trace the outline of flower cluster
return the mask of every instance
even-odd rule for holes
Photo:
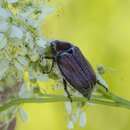
[[[45,68],[46,65],[41,62],[41,55],[44,55],[46,48],[48,45],[48,41],[43,35],[41,32],[41,27],[44,20],[46,16],[47,16],[54,10],[51,8],[46,6],[43,1],[39,2],[30,0],[26,1],[16,0],[1,0],[0,3],[0,71],[0,102],[1,104],[8,101],[13,99],[14,98],[20,97],[25,98],[34,96],[33,92],[33,88],[31,87],[27,87],[28,83],[26,81],[25,77],[25,73],[28,72],[29,78],[29,80],[36,81],[40,80],[44,81],[49,79],[47,75],[42,73],[42,71],[47,68]],[[4,127],[10,123],[11,119],[13,119],[15,114],[14,113],[19,110],[22,116],[23,115],[27,115],[20,108],[20,110],[14,106],[12,109],[12,107],[6,111],[2,112],[0,115],[0,125],[1,123],[0,129]],[[6,125],[5,124],[6,121]]]
[[[0,6],[0,67],[2,71],[0,73],[0,81],[2,81],[8,77],[11,78],[13,73],[14,81],[13,79],[14,83],[17,81],[21,81],[23,78],[24,70],[29,69],[31,79],[43,76],[44,77],[43,73],[42,75],[39,65],[40,67],[41,65],[43,70],[44,68],[41,63],[39,63],[40,59],[40,55],[43,55],[48,42],[48,40],[44,37],[40,31],[41,25],[45,18],[52,10],[51,8],[47,7],[43,4],[38,3],[38,4],[31,2],[32,1],[24,2],[16,0],[9,0],[5,2],[3,1]],[[17,10],[16,6],[16,4],[18,8],[19,7]],[[7,80],[9,81],[13,80],[11,79],[12,80]]]
[[[68,114],[69,119],[67,127],[69,128],[67,129],[73,129],[74,127],[74,125],[78,123],[80,126],[82,128],[86,126],[86,112],[82,109],[84,105],[85,104],[78,102],[80,103],[77,103],[73,104],[69,102],[65,102],[65,105],[66,111]]]

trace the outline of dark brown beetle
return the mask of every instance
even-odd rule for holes
[[[54,65],[54,63],[57,63],[59,69],[63,77],[64,88],[67,93],[67,94],[71,101],[71,99],[70,95],[67,89],[67,82],[71,84],[70,85],[82,94],[83,96],[88,98],[89,100],[91,96],[91,94],[93,89],[96,84],[97,83],[101,85],[107,89],[106,87],[99,82],[99,80],[97,80],[96,75],[92,67],[88,61],[83,55],[79,48],[70,43],[62,41],[57,40],[50,42],[51,46],[51,50],[52,54],[53,57],[46,57],[44,58],[53,59],[53,63],[50,71],[49,71],[50,73]]]

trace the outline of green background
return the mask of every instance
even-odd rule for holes
[[[130,100],[130,51],[130,0],[49,0],[48,4],[55,7],[56,12],[49,16],[43,24],[42,30],[44,34],[47,38],[52,39],[59,39],[72,42],[79,47],[87,58],[91,63],[96,70],[96,65],[103,64],[106,68],[105,79],[110,86],[110,90],[114,92],[114,93]],[[65,110],[64,103],[54,103],[49,104],[30,104],[24,105],[25,110],[29,113],[29,120],[24,123],[18,118],[17,130],[67,130],[67,115]],[[115,108],[98,105],[90,106],[85,108],[87,116],[87,124],[85,128],[80,128],[77,123],[75,130],[130,130],[130,111],[122,108]]]

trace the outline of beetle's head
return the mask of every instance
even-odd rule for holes
[[[69,43],[64,41],[54,40],[56,41],[53,41],[49,44],[51,44],[52,51],[55,53],[62,52],[67,50],[71,48],[72,46],[73,45]]]

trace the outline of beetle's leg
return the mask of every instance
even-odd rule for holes
[[[55,64],[55,62],[56,61],[52,60],[52,64],[50,70],[45,73],[47,74],[51,73],[53,68]]]
[[[107,93],[109,91],[108,87],[102,83],[98,80],[97,79],[97,84],[98,84],[103,87],[106,91]]]
[[[52,57],[46,56],[42,58],[49,59],[55,60],[54,59],[56,58]]]
[[[53,57],[46,56],[43,58],[47,59],[51,59],[52,61],[52,63],[51,67],[49,71],[45,72],[47,74],[51,73],[52,70],[55,64],[55,58]]]
[[[88,88],[86,89],[82,92],[83,96],[87,98],[89,101],[91,99],[92,95],[92,88]]]
[[[98,84],[104,88],[104,90],[105,88],[108,93],[109,87],[105,81],[102,77],[101,74],[102,76],[105,72],[105,69],[103,65],[101,65],[97,67],[97,71],[96,76],[97,82],[96,80],[97,84]]]
[[[97,72],[96,75],[96,83],[106,89],[107,92],[109,89],[109,87],[105,80],[103,79],[101,75]]]
[[[72,99],[70,94],[67,88],[67,83],[65,79],[63,79],[64,89],[71,103],[72,101]]]

